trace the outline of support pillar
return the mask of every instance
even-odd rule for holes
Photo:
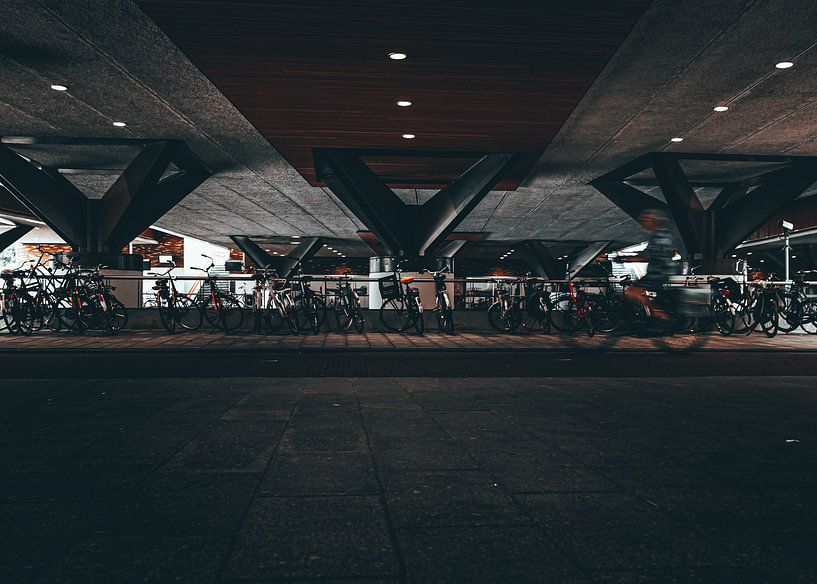
[[[209,177],[211,173],[185,143],[177,140],[143,141],[125,141],[143,144],[143,148],[101,199],[90,199],[58,172],[21,156],[4,144],[0,144],[0,178],[9,191],[79,253],[81,263],[88,265],[104,263],[112,267],[142,270],[141,256],[130,258],[121,252],[137,235],[162,216]],[[99,144],[107,141],[71,139],[63,143]],[[171,164],[179,170],[165,177]],[[58,139],[50,139],[49,143],[60,143]]]

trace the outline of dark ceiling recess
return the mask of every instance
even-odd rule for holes
[[[312,159],[312,148],[420,149],[424,151],[474,153],[473,157],[389,157],[371,161],[374,171],[394,187],[443,187],[487,152],[525,153],[497,189],[515,189],[649,4],[650,0],[500,1],[492,0],[386,2],[375,0],[248,1],[244,0],[137,0],[142,9],[311,184],[319,187]],[[406,52],[409,59],[394,62],[386,57],[390,51]],[[411,100],[412,107],[396,107],[396,100]],[[417,135],[413,140],[402,139],[403,132]]]

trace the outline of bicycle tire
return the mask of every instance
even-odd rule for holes
[[[386,329],[392,332],[400,332],[406,328],[410,323],[407,307],[402,300],[394,299],[388,299],[383,302],[379,311],[380,321]]]
[[[199,305],[195,300],[183,295],[175,297],[175,313],[177,324],[184,329],[189,331],[198,330],[201,326],[203,322],[203,318],[201,309]]]
[[[174,310],[170,303],[166,304],[162,302],[157,306],[157,310],[161,324],[169,334],[175,334],[176,320],[174,317]]]
[[[425,325],[423,312],[416,307],[412,310],[413,314],[412,318],[415,331],[418,335],[424,335]]]
[[[354,311],[353,318],[353,324],[355,329],[357,333],[362,334],[365,329],[365,320],[363,316],[362,310],[357,306]]]
[[[801,320],[801,328],[808,334],[817,335],[817,300],[811,299],[804,303]]]
[[[778,297],[781,301],[781,305],[778,309],[778,329],[785,333],[791,332],[795,330],[800,326],[802,318],[802,305],[799,298],[790,292],[778,293]]]

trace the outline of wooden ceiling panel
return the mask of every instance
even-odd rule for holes
[[[310,150],[315,147],[470,152],[513,152],[529,154],[522,166],[515,168],[499,188],[516,188],[645,9],[650,0],[601,0],[498,2],[494,0],[387,2],[380,0],[293,0],[289,1],[207,0],[138,0],[141,7],[219,89],[311,184],[318,186]],[[395,186],[442,186],[454,178],[461,166],[452,159],[428,156],[379,164],[377,171]],[[386,57],[390,51],[407,52],[409,59],[394,62]],[[402,109],[394,103],[402,98],[415,105]],[[403,132],[416,134],[414,141],[401,138]]]

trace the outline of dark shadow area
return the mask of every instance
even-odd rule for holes
[[[765,363],[767,374],[803,359],[803,355],[758,356],[615,356],[620,368],[605,357],[521,355],[563,377],[518,377],[529,371],[507,354],[482,353],[478,359],[512,365],[494,377],[266,377],[290,359],[307,375],[321,374],[317,362],[339,362],[344,356],[244,355],[222,360],[143,354],[124,357],[45,354],[15,357],[16,365],[55,379],[4,379],[1,390],[0,509],[5,536],[0,544],[0,579],[5,582],[230,582],[529,583],[812,582],[817,574],[814,554],[817,435],[815,377],[725,375],[726,369],[745,370]],[[421,374],[430,359],[447,359],[449,372],[479,365],[461,355],[360,354],[370,365],[369,373],[398,370],[381,364],[403,360]],[[670,374],[674,367],[686,369],[685,378],[576,377],[606,368],[617,374]],[[98,377],[113,374],[115,361],[121,363],[117,380]],[[4,357],[0,365],[6,373],[12,358]],[[357,376],[367,369],[355,360]]]

